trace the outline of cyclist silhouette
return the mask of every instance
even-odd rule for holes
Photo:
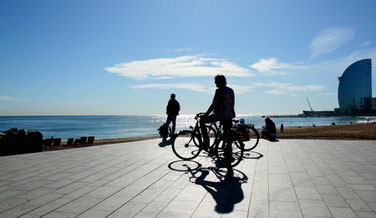
[[[200,125],[203,137],[203,143],[204,147],[209,148],[209,138],[205,124],[213,122],[220,121],[223,127],[224,137],[225,140],[228,141],[228,133],[232,126],[232,120],[235,116],[235,112],[234,108],[235,102],[235,96],[234,92],[231,88],[227,87],[227,83],[226,79],[224,75],[215,75],[215,83],[217,88],[212,103],[205,114],[201,117],[200,121]]]

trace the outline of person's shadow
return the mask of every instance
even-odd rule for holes
[[[216,202],[215,211],[219,213],[231,213],[234,209],[234,205],[240,202],[244,199],[244,195],[240,184],[247,182],[248,178],[243,172],[237,171],[244,178],[239,178],[238,176],[234,176],[234,170],[228,169],[226,175],[221,175],[219,170],[215,168],[203,169],[205,168],[201,168],[194,172],[190,171],[192,175],[191,179],[195,179],[193,182],[196,184],[200,185],[207,190],[207,192],[211,194],[213,198]],[[220,181],[216,182],[204,180],[210,172],[210,171],[214,173]],[[200,173],[200,177],[195,177],[196,173]]]
[[[159,143],[159,147],[164,147],[170,145],[172,145],[173,141],[173,137],[170,137],[168,140],[164,138],[163,137],[162,142]]]

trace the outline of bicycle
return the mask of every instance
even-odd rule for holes
[[[239,121],[234,119],[231,121],[233,121],[237,135],[238,138],[243,141],[244,147],[244,151],[250,151],[254,149],[258,145],[260,136],[258,132],[255,128],[253,124],[236,124],[240,122]],[[207,124],[208,131],[209,130],[214,133],[216,139],[222,134],[220,126],[217,125],[217,121],[209,124]]]
[[[258,132],[255,128],[253,124],[237,124],[236,126],[236,130],[239,136],[238,136],[243,142],[245,151],[249,151],[253,150],[257,146],[259,142],[260,136]],[[232,120],[236,123],[237,123],[240,121],[236,120]]]
[[[239,164],[243,157],[244,149],[243,143],[238,137],[233,127],[228,134],[230,147],[228,147],[226,142],[225,142],[223,134],[214,133],[214,129],[207,125],[209,138],[210,143],[208,148],[204,148],[202,141],[202,137],[201,130],[199,124],[200,116],[204,113],[200,113],[195,116],[196,123],[194,127],[190,126],[191,130],[182,130],[176,135],[172,144],[172,149],[175,155],[181,159],[186,160],[190,160],[196,158],[200,153],[203,150],[207,151],[209,156],[214,157],[221,165],[226,167],[230,166],[233,167]]]

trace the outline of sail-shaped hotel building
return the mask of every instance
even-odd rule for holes
[[[352,64],[343,72],[342,76],[337,79],[339,79],[338,94],[338,98],[339,108],[335,108],[334,111],[313,111],[311,108],[311,111],[303,111],[303,113],[298,116],[312,117],[339,116],[376,116],[376,98],[372,98],[372,59],[364,59],[356,62]]]
[[[339,79],[338,94],[339,107],[340,113],[344,113],[346,114],[368,112],[372,111],[376,105],[376,99],[372,97],[372,66],[371,59],[363,59],[352,64],[347,68]]]

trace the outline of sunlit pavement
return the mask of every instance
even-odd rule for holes
[[[80,148],[76,149],[0,157],[0,217],[151,217],[328,217],[376,217],[376,142],[372,141],[281,140],[277,142],[261,141],[255,151],[246,153],[246,158],[234,170],[232,174],[223,169],[216,170],[214,161],[203,154],[192,161],[179,161],[173,154],[171,146],[158,140],[145,141]]]

